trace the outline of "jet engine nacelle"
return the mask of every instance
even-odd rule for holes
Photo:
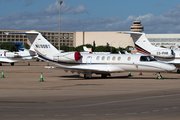
[[[153,56],[161,57],[165,57],[169,58],[174,57],[174,51],[170,49],[159,49],[161,50],[152,51],[151,54]]]
[[[19,57],[19,54],[15,52],[5,52],[4,55],[6,57]]]
[[[81,59],[81,54],[80,53],[76,51],[77,52],[71,52],[59,53],[53,56],[54,60],[64,62],[75,62]]]

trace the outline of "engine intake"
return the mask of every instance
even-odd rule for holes
[[[66,62],[75,62],[80,60],[81,58],[81,54],[80,53],[76,51],[77,52],[71,52],[59,53],[53,56],[53,59],[57,61]]]

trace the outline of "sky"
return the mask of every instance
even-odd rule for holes
[[[141,21],[142,26],[144,26],[144,32],[149,34],[170,33],[180,33],[180,0],[63,0],[61,7],[61,31],[130,31],[130,26],[133,26],[133,21],[137,20]],[[15,30],[36,30],[55,31],[59,31],[59,14],[60,6],[57,0],[0,0],[0,29]]]

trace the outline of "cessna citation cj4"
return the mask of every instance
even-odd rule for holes
[[[167,48],[156,47],[152,45],[146,37],[145,33],[135,32],[126,32],[124,33],[131,34],[131,36],[135,44],[136,48],[138,51],[138,52],[149,55],[154,56],[154,58],[160,61],[161,61],[171,64],[175,65],[178,69],[177,68],[177,73],[180,73],[180,50],[176,50],[176,49],[174,50]]]
[[[128,71],[129,72],[136,71],[141,72],[146,71],[157,72],[172,71],[176,69],[174,66],[166,63],[160,62],[148,55],[132,54],[101,54],[99,53],[95,54],[87,52],[63,52],[65,53],[60,52],[50,43],[41,35],[41,33],[34,31],[27,31],[29,32],[13,33],[5,33],[8,34],[26,34],[28,38],[31,43],[32,44],[30,49],[35,50],[35,52],[37,52],[39,58],[52,63],[59,66],[58,68],[64,69],[66,71],[70,70],[72,72],[82,73],[84,74],[84,78],[91,78],[93,73],[98,74],[99,74],[104,78],[110,75],[110,73],[116,73]]]

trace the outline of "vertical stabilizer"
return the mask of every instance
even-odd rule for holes
[[[152,45],[146,37],[145,33],[135,32],[128,32],[126,33],[130,33],[133,40],[135,44],[137,50],[142,53],[149,54],[150,56],[151,52],[152,51],[160,49],[159,48]]]
[[[21,42],[15,42],[17,43],[9,44],[10,45],[15,45],[19,51],[24,51],[26,49]]]
[[[23,34],[27,35],[27,37],[30,43],[31,43],[31,47],[30,50],[34,51],[38,54],[38,58],[39,57],[46,60],[51,60],[53,59],[53,55],[56,54],[60,53],[59,52],[50,42],[43,37],[41,33],[34,31],[28,31],[26,32],[7,32],[5,33],[6,35],[11,34]]]
[[[36,38],[35,37],[36,36],[27,35],[28,39],[30,39],[30,41],[32,44],[31,48],[32,47],[33,47],[35,51],[36,53],[37,51],[38,56],[43,59],[50,60],[54,59],[53,58],[53,55],[56,54],[60,53],[59,52],[50,42],[43,37],[41,33],[38,33],[37,37]],[[33,39],[35,38],[34,42]]]

